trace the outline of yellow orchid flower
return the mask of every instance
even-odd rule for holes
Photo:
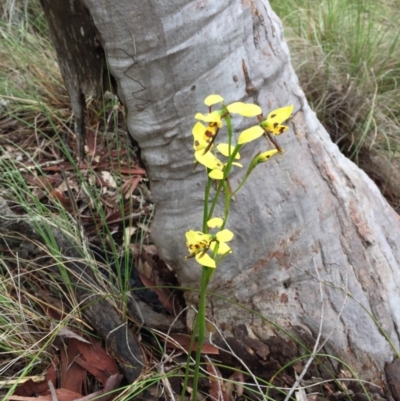
[[[186,245],[190,253],[190,256],[195,256],[198,252],[202,252],[208,249],[211,241],[213,237],[211,234],[206,234],[202,232],[198,231],[191,230],[185,233],[186,239],[187,240]]]
[[[285,107],[274,110],[269,113],[266,119],[256,126],[251,127],[243,131],[239,136],[238,140],[238,144],[242,144],[250,142],[258,138],[264,134],[264,133],[276,135],[280,135],[290,127],[281,124],[289,118],[293,110],[293,105],[289,106]]]
[[[269,113],[266,119],[260,125],[265,131],[274,135],[280,135],[290,127],[281,124],[288,119],[292,113],[293,109],[293,105],[289,106],[285,107],[274,110]]]
[[[211,147],[211,143],[212,145],[214,139],[218,132],[219,128],[217,123],[209,123],[206,128],[201,122],[197,122],[192,129],[192,133],[194,138],[194,142],[193,147],[195,151],[203,150]]]
[[[248,176],[257,165],[261,163],[265,162],[268,160],[277,153],[279,152],[280,153],[278,149],[273,149],[262,153],[259,152],[253,159],[250,164],[247,171],[246,175]],[[283,150],[280,151],[283,152]]]
[[[271,158],[271,157],[277,153],[278,153],[278,151],[277,149],[273,149],[262,153],[257,156],[256,155],[255,161],[256,159],[257,164],[264,162],[265,162]]]
[[[210,257],[207,253],[209,249],[213,250],[218,242],[219,245],[217,254],[222,254],[232,253],[231,248],[225,243],[231,241],[234,235],[229,229],[225,229],[218,232],[214,235],[192,230],[188,231],[185,235],[187,240],[186,245],[189,251],[190,255],[185,258],[195,257],[196,260],[200,265],[208,267],[215,268],[216,266],[215,260]],[[218,228],[222,226],[223,222],[223,218],[213,218],[208,221],[207,224],[210,228]]]

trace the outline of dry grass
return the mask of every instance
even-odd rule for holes
[[[283,20],[293,62],[301,84],[311,106],[316,112],[320,120],[344,154],[353,160],[371,176],[394,207],[399,209],[400,201],[400,177],[399,173],[400,129],[400,47],[398,25],[399,13],[396,8],[385,8],[382,4],[367,0],[329,0],[322,2],[314,0],[305,0],[300,2],[286,2],[270,1],[273,7]]]

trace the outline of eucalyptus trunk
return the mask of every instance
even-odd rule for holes
[[[243,345],[257,339],[269,346],[262,360],[284,364],[303,350],[278,329],[277,324],[312,349],[321,328],[320,344],[326,340],[324,350],[339,357],[353,368],[361,378],[390,389],[395,398],[400,399],[396,382],[400,379],[398,363],[392,363],[399,348],[400,302],[399,246],[400,226],[398,217],[366,174],[341,154],[308,105],[293,69],[280,21],[265,0],[197,1],[82,0],[91,14],[111,72],[117,83],[118,94],[126,108],[129,132],[139,145],[142,158],[146,165],[156,209],[152,234],[161,257],[173,267],[183,287],[199,288],[201,269],[193,260],[187,260],[184,233],[190,229],[201,230],[205,175],[200,167],[193,172],[192,130],[195,112],[207,112],[203,99],[212,92],[222,95],[227,103],[238,101],[258,103],[266,113],[273,109],[291,104],[295,107],[289,130],[277,139],[286,152],[257,167],[233,204],[227,227],[234,232],[233,253],[220,264],[209,287],[210,295],[209,317],[233,345],[238,338]],[[241,153],[244,160],[269,146],[267,142],[257,141],[244,147]],[[236,134],[255,122],[234,118]],[[237,168],[230,181],[235,187],[245,172]],[[187,303],[197,304],[197,291],[187,291]],[[330,366],[338,375],[341,365],[331,359]]]

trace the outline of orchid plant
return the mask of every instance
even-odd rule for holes
[[[209,109],[207,114],[197,113],[194,118],[198,120],[192,130],[194,142],[193,144],[195,163],[203,166],[208,177],[205,189],[202,231],[189,230],[186,234],[186,245],[190,254],[185,258],[194,258],[198,264],[202,266],[199,308],[194,327],[190,349],[192,348],[197,333],[197,341],[196,360],[192,396],[192,400],[197,400],[197,394],[201,349],[205,336],[206,288],[215,270],[224,258],[232,252],[229,242],[233,239],[234,233],[225,227],[227,223],[231,202],[234,196],[242,187],[256,166],[268,160],[277,153],[283,154],[283,151],[271,136],[280,135],[290,127],[282,124],[292,115],[293,105],[279,108],[270,112],[265,120],[262,116],[262,109],[257,105],[249,103],[236,102],[226,105],[221,95],[213,94],[205,98],[204,103]],[[249,163],[245,174],[236,189],[233,191],[228,180],[233,166],[242,168],[240,153],[241,148],[251,141],[256,140],[263,135],[274,145],[273,149],[259,151]],[[258,118],[258,123],[241,132],[235,142],[231,118],[231,114],[237,114],[247,118]],[[221,195],[224,195],[224,212],[222,217],[214,215],[215,208]],[[216,143],[219,130],[225,125],[227,129],[227,143]],[[189,363],[188,362],[181,400],[187,388]],[[213,183],[217,184],[216,189],[212,191]],[[217,104],[219,109],[212,110]]]

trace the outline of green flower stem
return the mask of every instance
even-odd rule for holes
[[[194,375],[193,379],[193,383],[192,400],[197,400],[198,384],[199,375],[201,354],[202,347],[205,337],[206,328],[205,327],[206,305],[206,289],[209,282],[213,274],[215,269],[204,267],[202,269],[201,285],[199,307],[196,321],[198,324],[198,333],[196,354]]]
[[[230,194],[230,189],[227,180],[224,180],[223,183],[224,183],[225,201],[225,205],[224,214],[223,223],[220,229],[222,230],[224,229],[227,222],[229,211],[230,206],[230,202],[232,198]]]
[[[235,195],[242,187],[247,180],[249,176],[249,174],[246,174],[246,175],[242,181],[236,189],[231,195],[231,197],[232,199]]]
[[[191,354],[192,352],[195,339],[195,334],[197,333],[199,320],[198,319],[198,315],[197,315],[194,323],[193,330],[187,356],[185,372],[185,376],[181,394],[180,399],[180,401],[183,401],[185,396],[189,378],[190,363],[191,359]]]
[[[210,191],[212,184],[212,179],[208,177],[208,180],[205,189],[204,200],[204,204],[203,209],[204,207],[203,216],[203,231],[204,233],[208,232],[207,222],[209,219],[208,209],[209,201]]]
[[[233,133],[232,124],[231,118],[229,112],[225,118],[228,134],[228,142],[229,148],[228,146],[229,152],[229,160],[231,157],[231,151],[230,151],[232,140]]]
[[[240,145],[236,145],[232,153],[229,158],[227,163],[224,169],[224,177],[228,177],[232,167],[232,163],[234,162],[236,156],[240,150],[243,145],[242,144]]]
[[[220,193],[223,187],[223,181],[225,180],[221,180],[218,185],[210,210],[208,214],[207,221],[212,218],[212,216],[218,200],[219,198]]]

